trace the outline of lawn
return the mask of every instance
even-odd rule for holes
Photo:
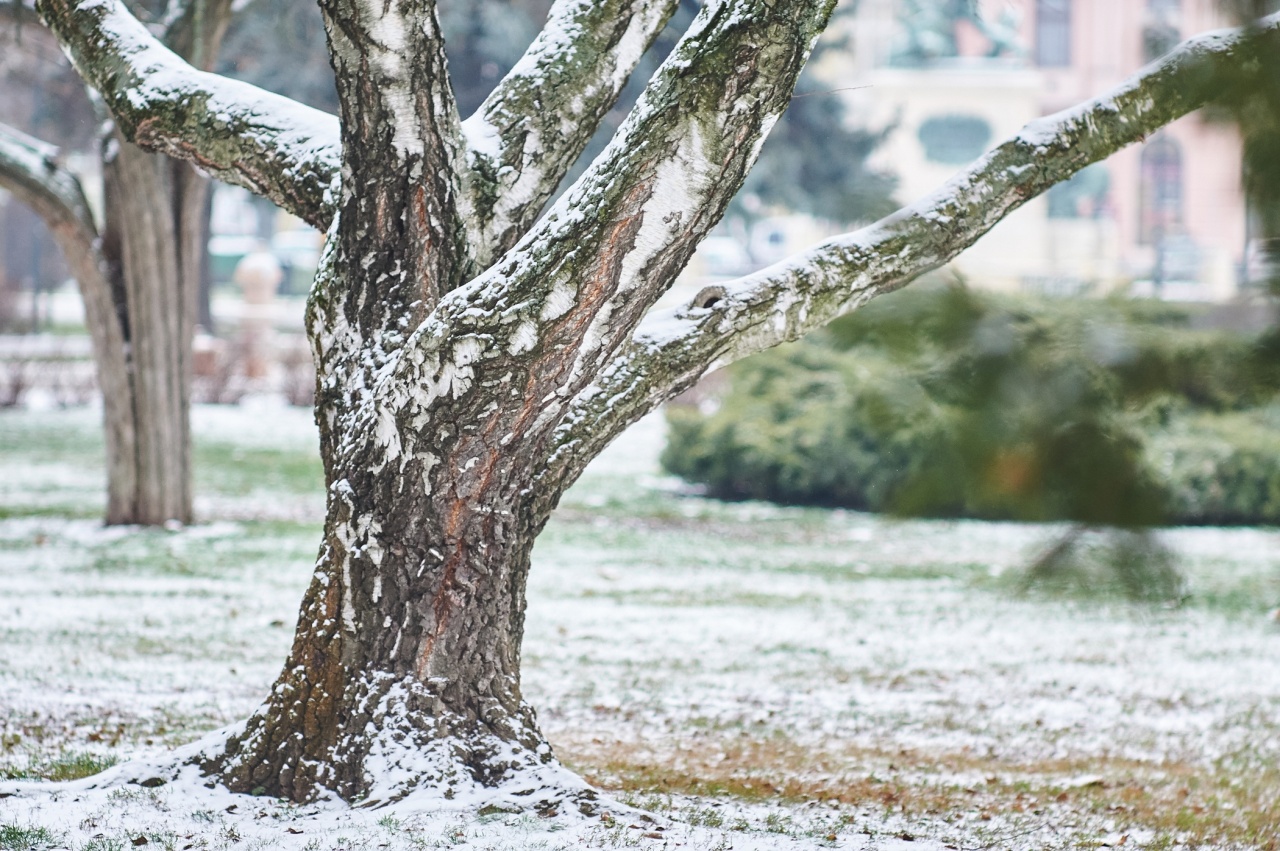
[[[208,790],[196,780],[160,788],[80,782],[39,793],[17,780],[82,778],[117,762],[156,757],[250,713],[279,670],[318,543],[324,496],[309,413],[257,400],[243,407],[196,408],[198,526],[152,531],[101,528],[101,447],[95,411],[11,411],[0,414],[0,797],[0,825],[0,851],[51,848],[108,851],[155,844],[166,850],[255,849],[686,847],[693,848],[1278,848],[1280,832],[1280,629],[1269,614],[1280,602],[1280,531],[1252,529],[1176,529],[1161,533],[1187,578],[1188,599],[1179,607],[1132,604],[1101,589],[1025,593],[1020,571],[1062,528],[979,522],[895,521],[858,513],[706,501],[656,471],[662,419],[644,421],[600,458],[566,497],[535,551],[525,652],[525,691],[562,760],[619,801],[606,817],[591,820],[389,807],[371,812],[327,803],[295,807]]]

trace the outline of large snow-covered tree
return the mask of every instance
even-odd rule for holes
[[[61,249],[81,293],[103,405],[107,467],[107,524],[151,524],[192,520],[190,408],[190,359],[198,285],[204,261],[209,180],[185,162],[142,150],[121,137],[110,121],[103,121],[100,146],[105,208],[101,221],[92,214],[80,177],[69,170],[59,149],[0,123],[0,184],[40,215]],[[230,17],[232,0],[190,0],[172,4],[157,26],[160,38],[195,67],[210,68]],[[16,20],[25,7],[15,2],[5,11]]]
[[[702,290],[673,312],[652,311],[742,183],[831,13],[835,0],[709,0],[607,147],[546,212],[543,208],[675,5],[675,0],[556,0],[544,31],[473,116],[459,116],[449,83],[435,0],[321,0],[341,107],[338,119],[192,67],[155,40],[116,0],[39,0],[40,11],[109,106],[121,130],[139,145],[194,162],[207,173],[249,187],[329,232],[306,317],[318,372],[316,411],[328,491],[324,537],[288,659],[270,694],[251,718],[206,742],[196,760],[210,777],[236,790],[303,800],[328,792],[372,804],[423,790],[449,797],[481,793],[530,807],[590,796],[560,771],[520,688],[520,649],[531,548],[563,492],[618,433],[718,365],[797,337],[947,261],[1027,199],[1210,100],[1227,70],[1248,69],[1255,51],[1278,49],[1279,17],[1245,30],[1199,36],[1104,96],[1025,127],[934,194],[861,231],[832,239],[763,272]]]

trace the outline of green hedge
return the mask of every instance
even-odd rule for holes
[[[670,437],[661,461],[669,471],[707,485],[713,495],[728,498],[755,498],[783,502],[841,505],[872,511],[889,511],[906,486],[940,463],[938,448],[946,443],[946,415],[917,382],[882,358],[853,359],[819,346],[789,345],[765,357],[750,359],[734,371],[732,389],[716,412],[708,417],[689,407],[674,407],[669,410]]]
[[[1256,414],[1239,411],[1275,398],[1280,381],[1273,339],[1191,330],[1188,311],[1166,305],[1111,301],[1075,302],[1005,298],[950,287],[887,296],[807,341],[757,356],[732,368],[730,386],[713,411],[673,406],[663,466],[720,497],[831,505],[912,515],[1052,520],[1139,527],[1160,523],[1275,523],[1280,515],[1280,442]]]
[[[1181,417],[1151,437],[1148,455],[1168,493],[1169,515],[1174,522],[1201,524],[1253,524],[1280,525],[1280,406],[1216,415],[1199,414]]]

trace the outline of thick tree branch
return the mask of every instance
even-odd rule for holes
[[[634,337],[593,384],[576,399],[557,435],[557,449],[546,476],[571,482],[592,457],[627,426],[694,383],[705,372],[799,337],[951,260],[1018,207],[1084,167],[1105,158],[1209,102],[1262,52],[1280,50],[1280,14],[1243,29],[1213,32],[1195,37],[1107,94],[1060,113],[1034,121],[929,196],[860,231],[837,237],[758,273],[724,285],[705,288],[686,306],[646,317]]]
[[[478,264],[483,268],[506,251],[525,233],[590,140],[599,123],[616,102],[628,78],[678,5],[677,0],[556,0],[546,26],[522,58],[475,113],[463,124],[472,174],[468,196],[469,213]]]
[[[124,135],[141,147],[189,161],[219,179],[249,188],[315,225],[324,229],[336,210],[340,155],[339,128],[335,117],[244,83],[196,70],[164,46],[116,0],[38,0],[38,10],[69,52],[80,74],[102,94]]]
[[[439,298],[475,273],[461,202],[465,160],[461,123],[448,74],[444,45],[435,0],[321,0],[341,105],[345,182],[341,211],[345,221],[380,222],[381,239],[398,230],[414,252],[411,269],[402,269],[403,275],[386,270],[385,286],[361,287],[360,298],[393,301],[383,313],[393,319],[411,315],[409,304],[434,305]],[[352,233],[346,250],[363,252],[363,239]],[[388,327],[380,316],[370,318],[369,328]]]

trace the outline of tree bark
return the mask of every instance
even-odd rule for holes
[[[151,525],[192,521],[190,409],[190,354],[198,287],[204,272],[209,183],[186,163],[141,150],[114,132],[103,141],[105,220],[100,237],[77,180],[57,164],[57,150],[0,127],[0,183],[15,188],[51,228],[80,286],[103,402],[107,479],[106,523]],[[165,34],[175,48],[200,68],[211,65],[229,18],[231,0],[193,0],[180,8]]]
[[[567,785],[520,689],[520,656],[530,551],[541,521],[529,514],[528,479],[508,478],[501,489],[463,499],[451,490],[425,488],[430,468],[426,454],[376,471],[358,469],[364,461],[351,465],[331,487],[325,537],[288,661],[268,700],[229,743],[225,753],[207,764],[232,790],[305,801],[327,789],[352,802],[386,803],[423,787],[448,799],[472,797],[483,790],[489,800],[504,786],[513,806],[553,809],[563,800]],[[408,498],[386,499],[392,493],[414,494]],[[457,463],[457,451],[439,463]],[[511,469],[526,466],[514,457]]]
[[[178,170],[189,168],[160,155],[147,153],[115,137],[107,143],[115,151],[104,160],[107,216],[112,232],[104,247],[119,273],[116,291],[124,296],[118,306],[128,348],[129,403],[133,422],[133,492],[130,508],[107,522],[155,525],[174,520],[188,524],[192,519],[191,468],[189,415],[190,353],[194,319],[195,264],[200,262],[199,217],[188,218],[203,203],[202,190]]]

